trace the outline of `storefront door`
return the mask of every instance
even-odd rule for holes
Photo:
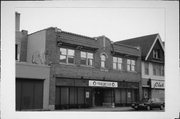
[[[95,105],[98,106],[102,106],[103,104],[103,97],[104,99],[103,89],[99,88],[95,88]]]

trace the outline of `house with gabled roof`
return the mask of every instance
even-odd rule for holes
[[[141,68],[142,86],[142,92],[143,90],[142,97],[145,98],[159,98],[162,100],[164,100],[165,86],[164,73],[164,41],[163,43],[160,36],[157,32],[157,34],[153,34],[139,37],[125,40],[119,41],[114,44],[123,44],[138,47],[141,49],[141,61],[142,59]]]

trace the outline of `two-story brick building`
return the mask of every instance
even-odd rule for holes
[[[145,36],[130,39],[124,40],[115,43],[118,44],[124,44],[132,46],[140,47],[141,48],[141,52],[142,64],[141,63],[142,80],[143,98],[159,98],[162,100],[164,100],[165,90],[164,71],[164,43],[163,43],[159,34],[153,34]]]
[[[37,61],[45,64],[51,66],[50,75],[49,98],[49,104],[52,109],[75,108],[81,107],[102,106],[118,106],[131,104],[132,102],[137,101],[141,98],[141,53],[139,48],[120,44],[115,44],[108,38],[104,36],[96,37],[89,37],[77,34],[67,32],[57,28],[52,27],[45,29],[41,30],[28,35],[28,44],[29,46],[27,54],[27,62],[33,62]],[[35,60],[37,56],[42,60]]]

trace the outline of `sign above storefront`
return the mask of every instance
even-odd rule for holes
[[[164,89],[164,81],[151,80],[151,88],[155,88]]]
[[[93,86],[102,87],[118,87],[118,83],[116,82],[103,81],[99,81],[89,80],[89,86]]]

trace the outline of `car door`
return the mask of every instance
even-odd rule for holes
[[[156,105],[156,102],[154,98],[152,99],[151,100],[151,106],[152,108],[156,107],[157,103]]]
[[[152,104],[154,108],[160,107],[160,103],[159,103],[158,99],[154,98]]]

